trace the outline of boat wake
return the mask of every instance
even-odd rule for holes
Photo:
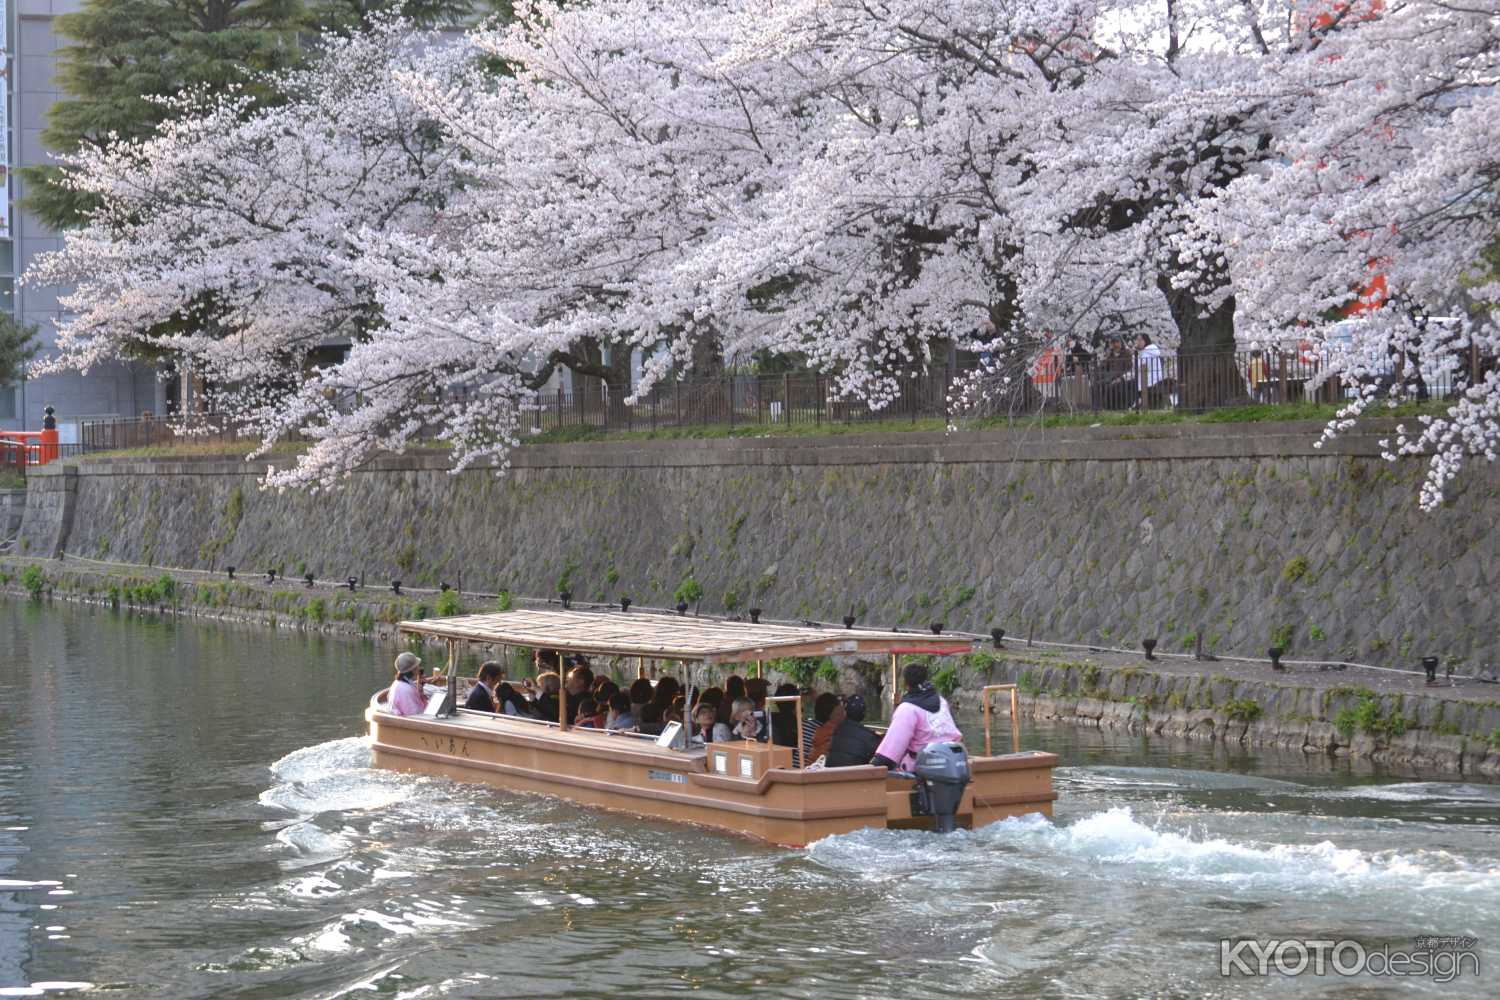
[[[1332,892],[1383,887],[1483,894],[1500,902],[1500,859],[1463,860],[1447,851],[1430,849],[1370,850],[1339,846],[1330,838],[1304,843],[1270,842],[1230,837],[1204,829],[1232,821],[1230,816],[1187,812],[1153,825],[1140,821],[1129,806],[1116,806],[1061,825],[1039,815],[1008,819],[971,833],[962,831],[942,841],[930,834],[873,830],[827,838],[808,848],[811,859],[830,868],[874,874],[876,878],[897,878],[932,866],[933,856],[962,851],[964,864],[972,863],[976,854],[984,854],[991,865],[1038,874],[1068,870],[1082,878],[1129,882],[1166,880],[1243,889],[1257,888]]]

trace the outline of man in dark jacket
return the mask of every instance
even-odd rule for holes
[[[496,687],[500,679],[501,669],[497,662],[485,662],[481,667],[475,685],[471,691],[464,706],[466,710],[494,713],[500,708],[496,696]]]
[[[852,766],[869,764],[879,745],[880,737],[864,725],[866,706],[863,698],[856,694],[844,699],[845,719],[834,732],[826,761],[828,767]]]

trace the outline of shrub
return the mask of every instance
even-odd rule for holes
[[[374,624],[374,619],[368,608],[362,608],[358,614],[357,623],[359,630],[363,633],[367,633],[373,630]]]
[[[1287,582],[1294,583],[1305,577],[1309,570],[1309,562],[1305,556],[1299,555],[1291,559],[1284,565],[1282,575]]]
[[[34,601],[40,598],[46,585],[46,579],[40,564],[31,564],[24,569],[20,576],[20,582]]]
[[[674,600],[679,604],[687,604],[696,606],[703,596],[703,588],[691,573],[682,580],[674,592]]]
[[[1229,720],[1246,723],[1253,722],[1262,716],[1263,708],[1259,703],[1250,698],[1243,698],[1231,699],[1221,706],[1221,711]]]
[[[498,594],[496,600],[496,610],[502,612],[512,610],[513,606],[513,600],[508,590],[501,590]]]
[[[807,687],[811,686],[820,665],[820,658],[801,657],[776,660],[772,662],[773,667],[790,678],[792,682],[801,687]]]
[[[1029,696],[1034,696],[1041,692],[1040,683],[1032,672],[1028,670],[1023,672],[1018,679],[1017,686],[1020,692]]]
[[[1356,730],[1367,735],[1389,738],[1401,736],[1406,732],[1406,720],[1399,710],[1386,717],[1382,715],[1378,698],[1372,695],[1364,695],[1354,706],[1346,707],[1339,712],[1334,721],[1335,727],[1346,740],[1351,738]]]
[[[435,612],[438,617],[451,617],[462,614],[463,610],[461,599],[457,591],[450,590],[440,592],[435,601]]]
[[[327,617],[327,611],[325,602],[323,598],[319,597],[308,601],[305,607],[305,615],[308,620],[318,624],[323,624]]]
[[[818,663],[815,673],[816,678],[828,684],[837,684],[841,672],[830,657],[822,657]]]
[[[930,679],[934,686],[944,698],[950,697],[957,689],[959,685],[959,674],[958,665],[950,659],[945,659],[943,663],[931,672]]]

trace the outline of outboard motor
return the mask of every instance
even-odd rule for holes
[[[919,810],[934,816],[936,832],[943,833],[953,832],[956,827],[956,815],[965,789],[971,777],[966,751],[963,745],[957,741],[928,744],[917,756],[912,771],[917,780],[916,797]]]

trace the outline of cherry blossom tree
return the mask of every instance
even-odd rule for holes
[[[428,226],[457,184],[453,147],[407,97],[393,71],[419,62],[433,76],[457,74],[462,58],[399,20],[377,19],[373,29],[347,37],[328,37],[314,62],[275,81],[285,101],[263,109],[243,93],[200,101],[190,93],[153,137],[82,150],[69,159],[68,181],[100,205],[85,226],[66,232],[62,249],[42,256],[25,278],[30,283],[74,286],[61,302],[68,312],[58,325],[58,356],[41,362],[43,370],[86,369],[103,360],[129,354],[173,359],[219,387],[220,405],[254,428],[278,427],[286,389],[301,383],[316,349],[367,339],[382,320],[361,242],[369,233]]]
[[[1293,339],[1323,341],[1327,375],[1360,392],[1331,433],[1376,401],[1424,394],[1423,377],[1459,352],[1493,358],[1495,280],[1474,271],[1497,232],[1495,0],[1046,0],[603,0],[582,6],[535,1],[447,46],[402,42],[396,28],[341,43],[369,56],[318,64],[328,79],[285,107],[248,116],[228,105],[81,164],[109,207],[40,270],[42,278],[81,280],[62,364],[85,364],[141,342],[195,358],[226,384],[259,386],[238,404],[268,441],[296,430],[314,441],[295,468],[271,474],[273,485],[331,484],[379,451],[437,433],[454,445],[455,467],[506,454],[537,388],[559,364],[621,380],[618,361],[638,349],[648,359],[639,389],[723,354],[794,353],[835,377],[836,391],[884,404],[903,372],[929,364],[940,346],[958,341],[986,353],[1001,388],[1017,385],[1035,353],[1072,333],[1150,334],[1177,347],[1180,403],[1213,406],[1241,393],[1230,353],[1237,345]],[[1462,399],[1391,442],[1391,453],[1436,451],[1425,504],[1433,505],[1468,454],[1494,454],[1500,384],[1471,364]],[[308,370],[307,353],[333,336],[352,341],[346,358]],[[1428,319],[1451,313],[1459,291],[1481,306],[1457,326]]]

